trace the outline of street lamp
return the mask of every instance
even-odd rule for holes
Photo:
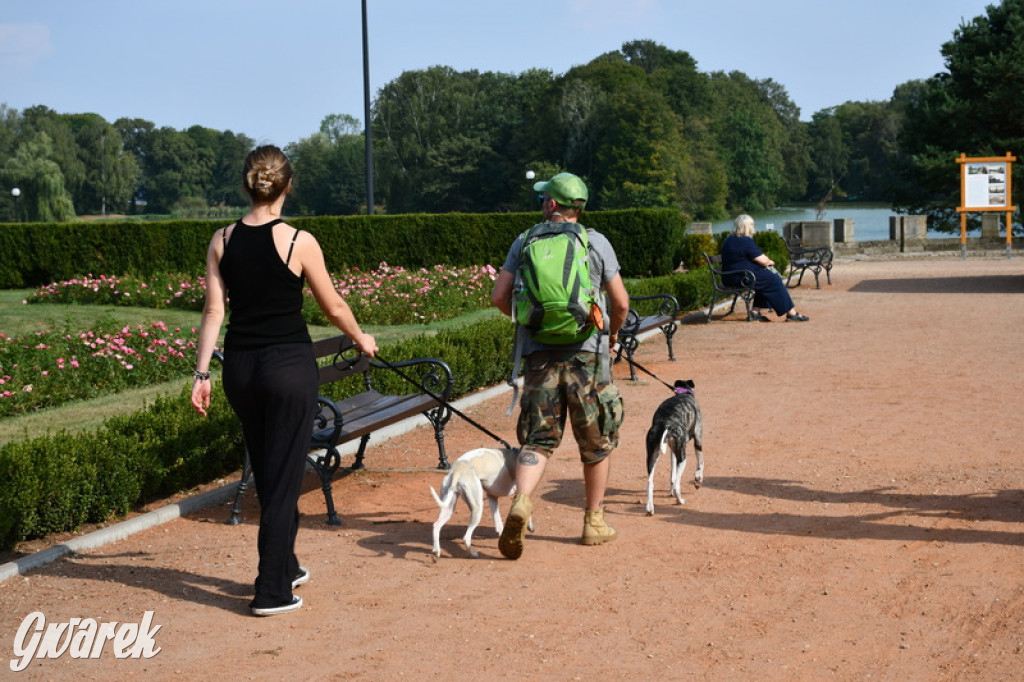
[[[21,191],[17,186],[11,189],[11,194],[14,199],[15,205],[15,219],[20,222],[20,214],[18,210]]]
[[[371,113],[369,67],[368,29],[366,0],[362,0],[362,34],[363,68],[365,140],[365,173],[367,208],[367,215],[374,215],[374,194],[373,169]]]

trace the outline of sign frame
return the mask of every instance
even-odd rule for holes
[[[967,228],[967,212],[1004,212],[1006,228],[1006,254],[1010,257],[1012,245],[1012,216],[1017,208],[1012,202],[1012,167],[1017,158],[1008,151],[1004,157],[968,157],[963,152],[956,160],[961,170],[961,203],[956,209],[960,214],[962,258],[966,258]]]

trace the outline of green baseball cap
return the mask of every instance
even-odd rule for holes
[[[540,193],[545,193],[559,204],[565,206],[573,206],[575,202],[581,201],[585,204],[588,199],[588,191],[584,182],[577,176],[567,172],[556,174],[551,180],[538,182],[534,186],[534,190]]]

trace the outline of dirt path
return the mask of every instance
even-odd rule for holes
[[[21,679],[180,679],[531,680],[643,679],[716,680],[1012,680],[1024,666],[1024,519],[1021,321],[1024,317],[1024,262],[1018,257],[840,262],[831,287],[798,289],[794,298],[812,322],[759,324],[731,319],[683,326],[676,337],[678,363],[667,363],[660,336],[642,343],[638,360],[664,379],[693,378],[703,408],[707,463],[704,488],[686,487],[687,505],[675,506],[668,495],[668,465],[658,467],[655,515],[644,515],[644,437],[653,409],[669,392],[654,380],[624,381],[628,369],[616,367],[627,409],[623,446],[615,454],[607,510],[621,538],[600,548],[577,544],[582,524],[580,466],[568,443],[555,455],[535,507],[536,530],[519,562],[501,559],[489,520],[474,537],[481,559],[469,559],[461,540],[468,514],[462,506],[442,534],[442,559],[435,564],[429,554],[436,508],[426,486],[439,483],[430,434],[421,429],[371,449],[370,469],[335,482],[342,528],[323,525],[323,497],[308,475],[298,553],[313,579],[300,589],[307,606],[297,613],[261,620],[248,615],[257,515],[250,497],[243,526],[225,527],[226,507],[209,509],[0,584],[0,649],[11,659],[16,629],[33,610],[55,623],[77,618],[136,623],[151,610],[161,652],[149,660],[117,660],[108,646],[99,660],[34,660]],[[512,440],[506,395],[471,410],[474,417]],[[453,456],[489,440],[456,417],[447,440]]]

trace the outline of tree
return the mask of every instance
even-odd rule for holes
[[[814,114],[809,125],[810,137],[812,141],[812,152],[813,172],[807,189],[809,200],[818,201],[828,196],[843,196],[845,193],[839,185],[841,179],[847,175],[849,169],[850,151],[845,140],[841,124],[833,108],[819,111]]]
[[[938,229],[954,229],[959,221],[953,208],[959,203],[959,169],[954,160],[962,153],[972,156],[1002,156],[1007,152],[1021,154],[1024,150],[1024,105],[1020,93],[1024,87],[1024,0],[1003,0],[986,8],[986,13],[960,25],[953,33],[953,39],[941,47],[946,70],[902,93],[900,103],[905,115],[899,147],[903,162],[897,202],[905,210],[930,214],[934,219],[931,225]]]
[[[288,211],[306,215],[337,215],[356,214],[365,203],[365,169],[364,140],[358,120],[351,116],[332,114],[322,120],[319,132],[288,146],[286,151],[291,160],[295,174],[295,186],[289,197]]]
[[[73,198],[79,198],[85,181],[86,171],[85,165],[79,157],[79,149],[72,130],[69,116],[60,114],[44,106],[33,106],[23,111],[19,139],[23,141],[33,140],[38,133],[45,133],[50,140],[48,158],[58,164],[64,179],[63,185]]]
[[[604,54],[584,66],[572,68],[556,85],[551,129],[560,131],[560,143],[549,143],[548,152],[561,149],[561,155],[554,159],[587,178],[591,187],[591,208],[664,207],[678,208],[698,217],[715,217],[724,212],[725,192],[721,162],[709,141],[703,117],[695,113],[706,106],[705,80],[695,75],[695,62],[685,53],[672,51],[647,40],[624,44],[622,51]]]
[[[54,151],[52,142],[46,132],[37,132],[32,139],[19,145],[13,157],[7,159],[2,171],[5,182],[10,186],[16,186],[22,191],[17,203],[18,219],[33,222],[64,222],[74,220],[76,216],[70,193],[66,190],[60,166],[53,158]]]
[[[140,175],[130,199],[129,212],[133,214],[137,213],[139,201],[143,201],[144,188],[147,183],[146,176],[150,167],[148,156],[156,124],[146,120],[137,118],[119,118],[113,124],[118,131],[121,137],[123,148],[135,158],[140,167]]]
[[[147,210],[152,213],[168,213],[182,199],[205,196],[205,190],[211,183],[214,154],[208,147],[202,147],[188,134],[169,127],[164,127],[152,131],[142,139],[143,153],[142,161],[143,173],[142,195],[148,203]]]
[[[765,96],[760,84],[741,73],[735,71],[728,74],[719,72],[712,74],[711,83],[715,102],[711,125],[722,157],[726,163],[729,184],[728,201],[732,208],[753,211],[763,210],[777,205],[786,185],[787,164],[784,155],[789,139],[788,131],[780,119],[774,103]]]
[[[450,166],[451,156],[471,137],[478,137],[482,132],[473,129],[472,111],[475,105],[477,72],[459,73],[450,68],[439,66],[420,71],[406,71],[381,89],[374,106],[373,120],[375,148],[381,192],[391,212],[465,210],[468,206],[450,192],[461,184],[455,173],[465,172],[466,166],[461,164],[454,168]]]
[[[516,178],[523,170],[532,145],[522,131],[537,134],[535,107],[539,99],[536,95],[546,87],[546,72],[531,71],[519,76],[471,71],[459,73],[448,67],[433,67],[427,70],[406,72],[382,88],[374,105],[373,126],[379,185],[389,212],[428,211],[483,211],[503,209],[516,195]],[[522,154],[517,159],[509,154]]]
[[[139,165],[132,153],[125,150],[120,132],[112,125],[96,114],[81,114],[68,116],[78,149],[78,155],[85,169],[85,176],[75,202],[79,212],[107,214],[108,208],[118,212],[126,211],[137,184],[140,173]]]
[[[246,206],[248,201],[243,189],[241,175],[245,157],[254,146],[253,139],[241,134],[236,134],[229,130],[223,132],[200,126],[192,126],[185,132],[202,153],[207,170],[199,175],[200,195],[209,206]]]

